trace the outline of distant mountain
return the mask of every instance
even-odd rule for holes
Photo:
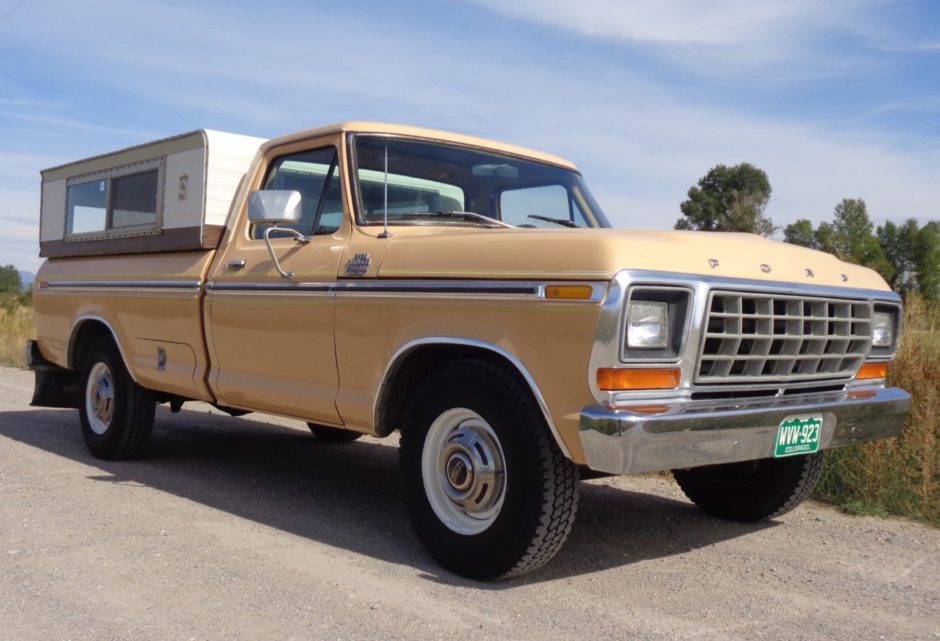
[[[25,271],[19,271],[21,281],[23,290],[25,291],[31,288],[35,278],[35,274],[31,272]]]

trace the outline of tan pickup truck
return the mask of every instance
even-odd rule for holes
[[[543,565],[558,551],[573,525],[580,476],[670,470],[690,499],[710,514],[745,522],[776,517],[807,498],[820,474],[824,449],[898,434],[910,407],[909,395],[884,383],[900,335],[901,302],[876,273],[825,254],[749,235],[612,229],[574,164],[560,158],[505,144],[432,130],[372,123],[346,123],[265,141],[221,132],[198,131],[42,171],[41,252],[46,258],[34,284],[36,340],[26,346],[36,377],[34,405],[78,408],[84,439],[94,456],[111,459],[140,455],[150,436],[157,404],[202,400],[233,413],[256,411],[301,419],[325,443],[401,432],[400,462],[406,507],[418,536],[436,560],[454,572],[480,580],[521,574]]]

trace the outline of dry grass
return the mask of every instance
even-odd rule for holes
[[[817,497],[836,504],[851,512],[912,516],[940,526],[940,305],[929,306],[919,299],[911,299],[906,302],[904,334],[897,358],[889,373],[889,384],[903,388],[912,394],[914,403],[911,416],[902,434],[898,438],[832,450],[827,453],[826,469],[817,491]]]
[[[24,366],[24,345],[26,340],[35,336],[32,321],[32,308],[24,306],[5,306],[0,308],[0,364],[5,365]]]

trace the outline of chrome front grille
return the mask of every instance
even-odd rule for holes
[[[871,304],[865,301],[805,296],[733,292],[716,290],[710,293],[704,339],[700,350],[695,379],[697,383],[741,383],[780,382],[847,378],[853,375],[866,357],[871,346]]]

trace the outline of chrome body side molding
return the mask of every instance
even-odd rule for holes
[[[607,282],[579,281],[508,281],[486,280],[448,280],[351,279],[334,282],[281,282],[271,281],[221,282],[211,281],[205,286],[208,292],[288,292],[322,294],[328,294],[338,297],[392,297],[409,298],[432,297],[477,298],[502,298],[542,300],[569,303],[598,303],[603,300],[607,290]],[[590,296],[583,299],[547,299],[546,288],[551,284],[568,285],[584,285],[591,288]]]
[[[197,292],[201,289],[201,281],[197,280],[178,281],[174,280],[55,280],[46,282],[46,289],[157,289],[190,290]],[[42,289],[42,282],[39,287]]]

